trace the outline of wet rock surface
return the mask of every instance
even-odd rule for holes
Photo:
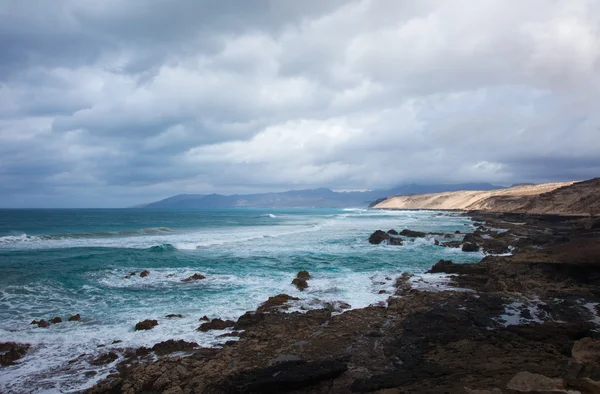
[[[478,264],[458,264],[442,259],[430,271],[438,275],[449,274],[451,283],[462,291],[424,291],[414,287],[410,274],[404,274],[395,280],[396,291],[386,304],[337,313],[331,308],[289,313],[284,312],[296,298],[283,294],[271,297],[257,309],[241,316],[232,328],[239,330],[239,340],[217,349],[190,349],[185,357],[161,357],[157,360],[139,359],[120,365],[118,373],[88,391],[92,393],[271,393],[339,393],[362,392],[395,393],[433,393],[564,392],[597,393],[600,386],[598,315],[600,300],[600,262],[595,250],[600,232],[589,227],[588,220],[573,218],[472,214],[480,228],[465,240],[479,245],[483,253],[502,253],[514,246],[514,256],[487,256]]]
[[[217,318],[207,322],[206,322],[200,325],[197,330],[203,332],[205,332],[211,330],[221,330],[229,328],[234,326],[235,322],[231,320],[223,320],[219,318]]]
[[[11,342],[0,342],[0,366],[7,366],[15,364],[15,362],[23,357],[27,352],[30,349],[31,345],[27,344],[22,344]]]
[[[152,320],[148,319],[137,323],[135,326],[135,330],[137,331],[142,330],[149,330],[153,328],[157,325],[158,325],[158,321],[156,320]]]

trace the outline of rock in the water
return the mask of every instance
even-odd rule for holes
[[[168,318],[183,318],[183,315],[181,314],[169,314],[164,317]]]
[[[372,244],[379,244],[389,239],[390,235],[381,230],[377,230],[369,237],[368,242]]]
[[[199,346],[194,342],[187,342],[183,340],[175,340],[172,339],[155,344],[152,349],[156,354],[160,356],[172,353],[179,351],[184,351],[193,349]]]
[[[387,231],[387,234],[392,235],[399,235],[397,231],[393,229],[391,229]]]
[[[388,244],[391,245],[403,245],[403,241],[402,238],[398,237],[392,237],[388,238]]]
[[[307,280],[309,280],[311,277],[308,271],[304,270],[302,270],[298,272],[296,278]]]
[[[266,301],[257,308],[258,313],[271,311],[277,309],[285,309],[285,304],[292,300],[299,300],[299,298],[290,296],[286,294],[280,294],[275,296],[269,297],[267,301]]]
[[[467,242],[462,245],[462,251],[465,252],[475,252],[479,251],[479,247],[478,245],[474,243]]]
[[[50,325],[50,323],[49,323],[42,319],[43,320],[41,320],[37,323],[38,327],[44,328],[48,328]]]
[[[554,392],[558,394],[562,393],[566,394],[564,382],[562,379],[555,379],[547,377],[543,375],[527,372],[519,372],[507,383],[507,389],[509,393],[524,393],[549,392]]]
[[[50,320],[50,323],[55,324],[63,322],[61,321],[63,320],[59,317],[55,317]]]
[[[135,325],[135,329],[136,331],[141,330],[149,330],[158,325],[158,321],[156,320],[152,320],[148,319],[143,321],[139,322]]]
[[[140,277],[145,277],[149,275],[151,273],[147,270],[145,270],[140,273]]]
[[[90,362],[90,364],[97,366],[108,364],[118,359],[118,355],[117,354],[113,352],[109,352],[101,355]]]
[[[199,280],[207,278],[203,275],[198,273],[196,273],[186,278],[181,281],[186,282],[187,282]]]
[[[399,235],[409,237],[413,237],[417,238],[421,237],[425,237],[427,234],[424,232],[415,231],[407,229],[403,229],[399,234]]]
[[[30,348],[30,344],[20,344],[12,342],[8,342],[4,343],[0,343],[0,365],[4,366],[13,365],[15,361],[16,361],[23,357]]]
[[[39,322],[38,321],[34,319],[30,324],[35,325],[37,325]]]
[[[197,329],[197,331],[205,332],[211,330],[222,330],[234,326],[235,322],[231,320],[224,320],[217,318],[210,321],[211,322],[206,322],[200,325]]]
[[[255,325],[264,320],[265,317],[264,313],[247,312],[241,316],[235,324],[234,327],[235,330],[245,330],[249,327]]]
[[[457,248],[461,247],[461,242],[459,241],[446,241],[448,242],[443,242],[442,241],[441,246],[453,248]]]
[[[205,315],[201,317],[200,320],[201,321],[210,321],[210,318],[207,316]]]
[[[293,278],[292,284],[295,285],[297,289],[302,291],[303,290],[307,288],[308,288],[308,284],[306,280],[301,278],[295,278],[294,280]]]
[[[68,318],[68,321],[79,321],[81,319],[80,314],[76,314],[71,316]]]

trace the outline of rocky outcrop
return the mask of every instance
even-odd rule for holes
[[[260,313],[264,312],[268,312],[276,310],[289,309],[288,301],[296,301],[300,299],[286,294],[280,294],[275,296],[269,297],[268,300],[263,303],[257,308],[256,312]]]
[[[204,275],[197,273],[194,274],[182,280],[184,282],[188,282],[205,279],[206,278]]]
[[[42,328],[46,328],[50,327],[50,323],[45,321],[46,320],[42,319],[41,320],[37,322],[38,327]]]
[[[479,247],[478,245],[474,243],[467,242],[462,244],[462,251],[465,252],[475,252],[479,251]]]
[[[341,361],[335,360],[314,361],[310,362],[299,360],[278,363],[274,366],[263,368],[259,368],[227,377],[209,387],[207,392],[218,393],[253,393],[276,394],[289,392],[295,390],[299,390],[317,385],[320,381],[330,380],[339,376],[348,369],[347,364]]]
[[[143,278],[144,277],[146,277],[151,273],[147,270],[145,270],[141,272],[139,276]]]
[[[109,352],[101,355],[90,361],[90,364],[97,366],[105,365],[110,363],[113,362],[119,358],[119,356],[114,352]]]
[[[194,342],[187,342],[183,340],[174,340],[170,339],[156,344],[151,348],[156,354],[160,356],[176,352],[183,351],[188,351],[198,347],[198,344]]]
[[[135,325],[135,329],[136,331],[143,330],[149,330],[153,328],[157,325],[158,325],[158,321],[156,320],[152,320],[148,319],[143,321],[139,322]]]
[[[73,314],[75,315],[71,315],[68,319],[68,321],[80,321],[81,319],[80,314]]]
[[[235,322],[231,320],[223,320],[219,318],[217,318],[207,322],[206,322],[200,325],[197,329],[197,331],[206,332],[210,330],[223,330],[234,326]]]
[[[300,270],[302,271],[299,271],[296,277],[292,280],[292,284],[296,286],[297,289],[302,291],[309,287],[307,282],[310,278],[310,276],[309,272],[305,270]]]
[[[385,241],[386,241],[390,238],[389,234],[381,230],[377,230],[372,234],[371,234],[368,240],[369,243],[374,244],[380,244]]]
[[[52,324],[55,324],[63,322],[61,321],[63,320],[59,317],[55,317],[50,320],[51,325]]]
[[[164,317],[168,318],[183,318],[183,315],[181,314],[169,314]]]
[[[5,366],[13,365],[17,361],[25,355],[32,345],[27,344],[22,344],[11,342],[4,342],[0,344],[0,365]]]
[[[387,234],[396,236],[399,235],[397,231],[393,229],[391,229],[387,231]]]
[[[415,231],[407,229],[403,229],[399,234],[399,235],[408,237],[413,238],[421,238],[426,236],[427,234],[428,233],[417,231]]]

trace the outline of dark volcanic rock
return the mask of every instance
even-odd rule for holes
[[[118,359],[119,358],[117,354],[113,352],[108,352],[110,353],[105,353],[94,359],[94,360],[90,361],[90,364],[97,366],[108,364]]]
[[[140,277],[145,277],[149,275],[151,273],[147,270],[145,270],[140,273]]]
[[[259,323],[265,319],[265,313],[246,312],[245,314],[241,316],[235,324],[234,327],[235,330],[244,330]]]
[[[475,252],[479,251],[479,247],[478,245],[474,243],[467,242],[462,245],[462,251],[465,252]]]
[[[322,381],[334,379],[346,371],[348,368],[345,362],[334,360],[308,362],[304,361],[292,361],[279,363],[271,367],[255,369],[247,372],[227,377],[220,382],[205,390],[205,393],[252,393],[277,394],[305,388],[312,386]]]
[[[427,234],[424,232],[415,231],[407,229],[403,229],[399,234],[399,235],[409,237],[419,238],[420,237],[425,237]]]
[[[50,323],[55,324],[63,322],[61,321],[63,320],[59,317],[55,317],[50,320]]]
[[[20,344],[12,342],[6,342],[4,343],[0,343],[0,365],[4,366],[13,365],[15,361],[19,360],[21,358],[26,354],[30,347],[30,344]]]
[[[205,332],[211,330],[222,330],[234,326],[235,322],[231,320],[224,320],[217,318],[202,324],[197,328],[197,331]]]
[[[377,230],[369,237],[368,242],[372,244],[379,244],[389,239],[390,235],[381,230]]]
[[[37,323],[38,327],[44,328],[48,328],[50,325],[50,323],[49,323],[42,319],[43,320],[38,321]]]
[[[456,264],[449,260],[441,260],[432,267],[427,273],[437,273],[460,274],[482,274],[486,272],[486,268],[478,264]]]
[[[164,317],[168,318],[183,318],[183,315],[181,314],[169,314]]]
[[[207,278],[203,275],[198,273],[196,273],[182,280],[184,282],[188,282],[192,281],[201,280]]]
[[[399,235],[397,231],[393,229],[391,229],[386,232],[390,235]]]
[[[448,241],[446,242],[442,242],[441,245],[442,246],[446,247],[457,248],[461,247],[461,242],[459,241]]]
[[[388,240],[388,244],[391,245],[403,245],[403,241],[402,238],[398,237],[390,237]]]
[[[152,347],[152,351],[154,351],[159,356],[168,354],[180,351],[184,351],[193,349],[199,346],[194,342],[187,342],[183,340],[178,340],[169,339],[171,340],[164,341],[156,344]]]
[[[68,320],[69,321],[80,321],[81,317],[80,318],[80,314],[77,314],[70,316]]]
[[[139,322],[135,325],[135,329],[136,331],[141,330],[149,330],[158,325],[158,321],[156,320],[148,320],[150,319]]]
[[[292,280],[292,284],[295,285],[298,290],[303,290],[307,288],[308,288],[308,284],[306,280],[301,278],[296,278]]]
[[[302,270],[298,272],[296,278],[307,280],[309,280],[311,277],[308,271],[304,270]]]
[[[207,316],[205,315],[203,316],[198,320],[203,321],[210,321],[210,318]]]
[[[267,301],[266,301],[257,308],[257,313],[272,311],[278,309],[287,309],[287,305],[288,301],[295,300],[299,300],[299,298],[290,296],[286,294],[280,294],[275,296],[269,297]]]

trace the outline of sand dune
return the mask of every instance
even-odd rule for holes
[[[517,186],[505,189],[486,191],[464,191],[392,197],[378,204],[373,208],[396,209],[474,210],[502,212],[519,212],[553,214],[577,215],[600,214],[600,177],[589,181],[579,182],[562,182]]]

